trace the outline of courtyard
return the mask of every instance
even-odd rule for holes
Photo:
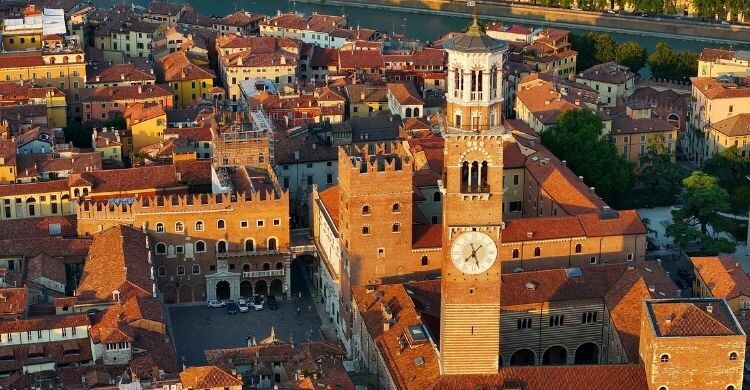
[[[291,278],[292,293],[298,297],[301,292],[302,298],[297,298],[301,310],[298,315],[295,300],[279,300],[279,310],[271,310],[266,307],[261,311],[255,311],[251,308],[249,312],[229,315],[226,308],[207,308],[205,304],[193,306],[174,306],[169,309],[171,320],[171,329],[175,342],[178,356],[188,365],[206,365],[204,351],[210,349],[245,347],[254,336],[258,343],[269,336],[273,326],[277,339],[288,342],[291,338],[296,342],[312,340],[321,340],[321,321],[316,307],[316,303],[310,292],[309,283],[303,278],[305,274],[300,267],[293,267]]]

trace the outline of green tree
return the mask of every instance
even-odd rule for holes
[[[595,51],[593,40],[591,39],[590,34],[584,35],[580,35],[571,33],[569,36],[569,40],[573,49],[578,53],[576,67],[578,72],[587,69],[596,64],[594,57]]]
[[[105,127],[120,130],[126,128],[126,120],[122,117],[116,117],[103,122],[99,121],[90,121],[83,123],[72,123],[63,128],[66,140],[73,143],[74,146],[80,148],[91,148],[91,138],[94,128],[98,128]]]
[[[644,166],[638,178],[638,182],[644,189],[645,201],[654,206],[662,206],[674,204],[676,195],[680,192],[682,176],[677,166],[672,160],[672,156],[668,151],[656,144],[652,144],[649,148],[647,153],[641,158],[641,162]]]
[[[591,36],[594,46],[594,52],[596,63],[602,63],[614,61],[616,57],[617,48],[617,44],[610,34],[604,33],[599,34],[591,32],[587,35]]]
[[[656,46],[655,50],[648,58],[648,62],[651,68],[652,74],[654,78],[670,78],[676,64],[675,54],[671,47],[667,43],[659,42]]]
[[[704,162],[703,170],[719,179],[719,184],[731,193],[733,192],[735,188],[746,183],[746,178],[750,173],[750,158],[745,157],[741,157],[736,146],[731,146]]]
[[[719,186],[717,178],[700,171],[695,171],[683,181],[684,189],[681,195],[682,207],[672,212],[673,222],[666,229],[667,236],[674,238],[675,242],[684,247],[689,247],[693,245],[697,245],[701,254],[712,255],[723,252],[734,252],[735,244],[720,235],[725,225],[719,213],[729,211],[729,196],[726,190]]]
[[[542,143],[550,149],[556,156],[567,161],[568,166],[579,175],[583,176],[587,185],[595,187],[598,194],[608,202],[614,205],[631,189],[634,182],[633,165],[618,154],[614,145],[602,136],[602,123],[600,118],[594,113],[589,110],[572,110],[559,115],[557,125],[542,134]]]
[[[637,73],[645,64],[648,58],[646,50],[641,44],[633,41],[628,41],[617,46],[616,55],[616,62],[622,65],[629,67],[633,72]]]

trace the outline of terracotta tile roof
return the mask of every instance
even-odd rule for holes
[[[320,199],[332,220],[332,221],[337,228],[339,227],[339,218],[340,196],[340,188],[337,184],[319,192]]]
[[[216,366],[194,366],[186,369],[179,374],[183,388],[202,389],[221,388],[225,388],[244,385],[242,381],[224,370]]]
[[[307,28],[307,21],[301,14],[293,13],[286,13],[284,14],[280,14],[269,19],[264,21],[260,22],[260,25],[264,25],[276,27],[280,27],[285,29],[306,30]]]
[[[16,148],[15,144],[13,140],[0,140],[0,166],[7,166],[16,167]]]
[[[54,192],[62,191],[67,193],[69,189],[68,180],[52,180],[41,182],[8,184],[6,185],[0,185],[0,196],[25,195],[33,195],[41,193]]]
[[[349,104],[359,104],[365,102],[378,102],[383,103],[387,102],[387,93],[388,89],[385,85],[379,86],[375,86],[360,84],[355,84],[353,85],[348,85],[344,86],[344,90],[349,100]]]
[[[175,51],[175,52],[161,58],[160,61],[164,74],[165,81],[170,82],[189,80],[213,79],[215,75],[213,71],[204,68],[191,63],[184,51]]]
[[[480,387],[488,389],[493,388],[510,388],[505,386],[518,386],[524,390],[572,389],[581,390],[645,390],[649,389],[643,364],[614,364],[613,365],[569,366],[502,367],[497,375],[456,375],[444,376],[430,389],[461,390],[475,390]]]
[[[183,187],[184,183],[177,179],[177,171],[175,165],[156,165],[150,166],[133,168],[105,170],[81,173],[81,177],[92,184],[92,189],[93,195],[100,193],[123,192],[131,192],[137,190],[159,189]]]
[[[721,255],[710,257],[690,257],[691,261],[696,271],[707,288],[711,291],[711,295],[715,298],[723,298],[729,301],[737,297],[742,296],[750,297],[750,278],[738,264],[734,257],[730,255]]]
[[[510,220],[506,222],[506,228],[502,234],[505,243],[513,242],[533,241],[576,237],[586,237],[585,231],[580,222],[576,216],[556,216],[552,217],[539,217],[525,218]]]
[[[252,67],[285,66],[296,67],[298,59],[297,55],[281,50],[271,53],[253,53],[252,50],[247,50],[225,56],[220,54],[221,61],[228,67]]]
[[[318,88],[316,89],[317,99],[320,102],[345,102],[346,98],[343,92],[339,88],[326,86],[327,87]]]
[[[413,83],[409,82],[403,83],[388,83],[387,87],[390,92],[398,102],[402,105],[424,105],[424,102],[421,97],[419,93]]]
[[[20,288],[4,288],[0,289],[0,316],[12,316],[23,317],[26,312],[28,304],[28,293],[26,287]]]
[[[662,132],[671,131],[676,129],[676,127],[668,121],[655,118],[643,118],[635,119],[625,116],[617,115],[612,118],[611,130],[612,134],[630,134],[641,133]]]
[[[572,300],[594,298],[602,298],[606,293],[617,281],[627,269],[627,265],[622,264],[602,265],[581,268],[581,276],[568,276],[567,270],[562,269],[512,273],[502,275],[502,281],[501,285],[502,291],[501,297],[503,306],[509,306],[556,301]]]
[[[166,120],[166,114],[163,108],[158,103],[135,103],[127,107],[124,114],[125,119],[128,121],[128,126],[130,126],[156,118],[164,116]]]
[[[330,31],[329,35],[333,37],[343,38],[351,41],[356,40],[369,40],[373,38],[376,34],[377,30],[365,28],[350,29],[348,28],[336,28]]]
[[[422,390],[432,387],[440,379],[439,357],[430,339],[420,342],[410,343],[404,340],[405,347],[400,346],[405,334],[410,334],[412,328],[428,334],[429,332],[422,322],[415,306],[407,291],[407,285],[397,284],[395,285],[378,285],[373,292],[368,291],[368,286],[358,286],[352,288],[352,297],[363,319],[367,331],[382,355],[386,366],[398,389],[417,389]],[[387,306],[391,311],[394,321],[386,331],[384,327],[384,309],[382,305]]]
[[[730,60],[735,58],[735,51],[731,50],[718,49],[710,48],[704,48],[700,54],[699,59],[701,61],[715,62],[715,61],[720,59],[725,60]]]
[[[174,162],[175,169],[181,176],[180,181],[189,185],[193,185],[197,186],[202,185],[211,185],[212,169],[212,161],[208,159],[204,159],[202,160],[179,160]]]
[[[750,135],[750,113],[742,113],[714,123],[710,125],[710,128],[729,137],[745,136]]]
[[[130,100],[137,101],[145,101],[160,98],[167,98],[172,96],[173,92],[169,87],[158,85],[134,85],[130,86],[116,86],[89,88],[81,90],[81,100],[85,102],[104,102]]]
[[[624,352],[630,362],[637,362],[639,358],[638,350],[639,346],[642,310],[644,300],[653,299],[678,298],[680,295],[677,288],[663,267],[656,262],[647,262],[645,263],[636,263],[632,269],[627,270],[611,287],[604,297],[605,302],[611,319],[620,338]]]
[[[385,64],[382,54],[378,51],[364,50],[359,50],[347,51],[339,50],[339,69],[362,69],[383,68]]]
[[[41,253],[45,253],[54,257],[64,257],[76,259],[81,262],[88,252],[91,243],[91,239],[64,239],[60,237],[52,237],[37,236],[29,238],[28,237],[0,240],[0,252],[10,256],[34,257]]]
[[[5,333],[24,332],[28,331],[43,330],[84,326],[90,325],[89,317],[85,314],[69,314],[67,315],[58,315],[39,317],[34,317],[12,321],[4,321],[0,322],[0,332]]]
[[[694,89],[698,91],[709,99],[750,98],[750,78],[734,78],[734,82],[722,82],[716,78],[706,77],[691,77],[690,79]]]
[[[154,286],[152,265],[149,258],[149,251],[146,234],[138,230],[121,225],[107,229],[95,235],[84,266],[82,278],[77,290],[77,296],[82,300],[113,301],[113,291],[118,290],[120,294],[120,299],[127,299],[132,296],[151,296]]]
[[[329,146],[316,135],[308,133],[294,136],[290,136],[284,132],[275,132],[278,134],[274,136],[274,154],[277,164],[293,164],[309,162],[332,161],[337,161],[338,157],[338,148],[335,146]]]
[[[313,48],[313,53],[310,59],[310,66],[317,67],[326,66],[337,66],[338,62],[338,50],[336,49],[322,48],[317,46]]]
[[[12,355],[14,359],[0,361],[0,371],[5,372],[20,371],[25,364],[42,363],[52,362],[59,366],[83,364],[90,362],[93,358],[89,338],[80,338],[80,339],[29,344],[23,344],[5,347],[0,348],[1,354],[7,356]],[[80,371],[78,371],[79,377],[80,381]]]
[[[524,168],[526,163],[526,158],[521,151],[519,145],[514,142],[508,142],[503,145],[503,164],[504,168]]]
[[[199,142],[213,142],[213,137],[214,133],[210,126],[200,126],[198,127],[168,128],[164,132],[166,138],[170,135],[176,135],[180,137],[184,137],[190,141]]]
[[[646,229],[642,222],[640,217],[635,210],[620,210],[616,211],[609,211],[600,213],[586,214],[578,215],[578,218],[587,236],[592,237],[641,234],[646,234]]]
[[[150,72],[143,71],[133,64],[127,63],[129,64],[115,64],[104,68],[98,72],[87,76],[87,83],[117,83],[125,81],[126,82],[152,82],[156,80],[156,77]]]
[[[433,48],[425,48],[421,50],[417,50],[412,53],[412,57],[413,65],[416,67],[426,66],[439,67],[445,66],[447,63],[447,53],[445,50]]]
[[[168,2],[156,1],[151,1],[148,7],[148,12],[152,14],[164,15],[169,16],[176,16],[182,11],[185,6],[184,4],[180,4]]]
[[[44,66],[44,61],[41,54],[27,54],[20,52],[22,53],[6,53],[0,54],[0,68],[23,68]]]
[[[604,63],[595,65],[590,68],[578,73],[577,78],[582,79],[607,83],[612,84],[623,84],[632,79],[635,78],[635,74],[628,68],[625,66],[617,64],[613,62]]]
[[[645,301],[647,313],[657,337],[683,337],[706,336],[729,336],[742,334],[741,327],[737,323],[725,301],[716,299],[690,300],[677,299],[673,300]]]
[[[587,91],[586,89],[569,86],[564,87],[557,83],[539,80],[529,79],[530,75],[521,80],[516,96],[518,100],[530,111],[538,121],[545,125],[552,125],[557,123],[558,116],[565,112],[576,109],[581,109],[586,103],[598,98],[598,93]],[[562,93],[563,88],[568,88],[568,92]]]
[[[66,282],[66,275],[65,264],[59,259],[50,257],[50,256],[44,253],[40,253],[40,254],[25,261],[25,280],[28,282],[37,282],[37,278],[45,278],[55,282],[57,282],[65,286]],[[66,291],[58,291],[63,293]]]
[[[438,248],[442,248],[442,234],[443,232],[442,225],[438,224],[431,224],[427,225],[414,225],[412,228],[412,249]]]
[[[218,23],[218,24],[230,26],[241,27],[246,27],[258,22],[262,21],[264,19],[264,15],[245,11],[238,11],[222,17]]]
[[[142,319],[145,319],[157,322],[164,323],[165,321],[162,309],[161,304],[157,298],[138,296],[134,296],[127,300],[121,305],[121,310],[124,315],[124,320],[128,323]]]

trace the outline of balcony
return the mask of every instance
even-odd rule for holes
[[[225,259],[243,257],[257,256],[270,255],[277,255],[283,252],[276,250],[256,250],[254,251],[232,251],[221,253],[217,253],[216,256],[217,259]]]
[[[251,271],[242,271],[242,278],[259,278],[264,277],[285,276],[285,269],[275,269],[273,270]]]
[[[483,98],[483,92],[471,92],[471,100],[473,101],[482,100]]]

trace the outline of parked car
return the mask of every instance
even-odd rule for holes
[[[257,294],[252,296],[252,298],[250,302],[251,306],[253,307],[255,311],[260,311],[264,309],[264,300],[263,296]]]
[[[277,310],[279,306],[279,304],[274,295],[270,295],[268,298],[268,300],[267,305],[270,310]]]
[[[209,300],[207,303],[207,307],[210,308],[218,308],[225,307],[226,305],[226,303],[220,300],[214,300],[216,299],[212,300]]]
[[[247,302],[244,298],[240,298],[238,301],[238,303],[239,311],[242,313],[248,312],[249,311],[249,307]]]
[[[231,299],[227,305],[227,308],[228,314],[233,315],[238,313],[240,309],[236,302],[232,300]]]

